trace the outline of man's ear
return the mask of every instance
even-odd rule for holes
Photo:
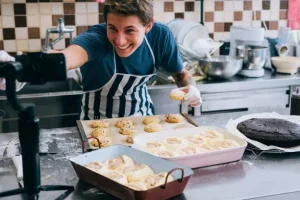
[[[145,32],[148,33],[152,28],[154,21],[154,19],[152,19],[150,23],[147,25],[146,24],[146,28]]]

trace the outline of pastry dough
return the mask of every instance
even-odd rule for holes
[[[103,176],[104,176],[119,183],[124,185],[128,184],[127,177],[123,174],[117,171],[113,170],[110,170],[106,171],[104,174],[103,172]]]
[[[212,151],[216,149],[212,149],[214,148],[209,145],[207,144],[209,143],[204,143],[200,145],[196,148],[200,151],[198,152],[201,153]]]
[[[184,137],[183,137],[187,142],[188,144],[193,146],[197,146],[206,142],[205,138],[200,135],[189,135]]]
[[[152,142],[147,142],[145,146],[148,152],[152,152],[152,153],[156,151],[161,151],[166,149],[165,145],[161,142],[159,141],[156,141]]]
[[[179,154],[177,152],[166,149],[165,150],[153,152],[153,155],[164,158],[167,158],[179,156]]]
[[[125,155],[121,155],[123,156],[120,156],[116,158],[106,161],[105,164],[107,165],[108,169],[112,170],[123,171],[121,170],[125,167],[134,165],[134,164],[133,160],[129,157]]]
[[[143,181],[145,183],[146,183],[148,189],[150,189],[164,184],[166,179],[167,173],[163,172],[164,173],[155,174],[147,176]],[[170,175],[169,174],[167,182],[170,182],[174,180],[172,176]]]
[[[99,119],[101,120],[96,120],[92,121],[91,126],[93,128],[108,128],[109,126],[109,122],[107,120],[103,120]]]
[[[98,161],[94,161],[96,162],[87,163],[89,164],[83,165],[93,171],[98,172],[96,173],[102,174],[108,170],[106,166],[100,162]]]
[[[108,137],[96,137],[99,139],[100,143],[100,147],[106,147],[111,145],[111,139]],[[97,139],[93,139],[91,143],[91,145],[95,147],[99,147],[99,144]]]
[[[153,174],[155,174],[154,173],[150,167],[144,164],[136,164],[134,165],[128,166],[123,168],[122,173],[127,176],[128,183],[129,182],[136,182],[141,181],[143,177]]]
[[[145,183],[141,182],[133,182],[126,184],[126,186],[134,190],[139,191],[143,191],[147,190],[147,187]]]
[[[210,147],[217,150],[220,149],[225,149],[237,147],[239,146],[239,144],[233,140],[228,139],[220,140],[214,139],[212,140],[208,140],[207,142]]]
[[[164,145],[168,148],[166,149],[175,150],[179,148],[182,148],[186,146],[187,146],[187,142],[181,138],[179,137],[169,137],[167,138],[163,141]]]
[[[165,121],[169,123],[179,123],[181,121],[182,117],[178,114],[167,114],[166,116],[166,120]]]
[[[154,123],[155,124],[159,124],[160,123],[160,119],[159,116],[148,116],[144,118],[143,123],[146,125]]]
[[[181,148],[178,150],[176,151],[180,154],[179,155],[183,156],[197,154],[198,152],[197,148],[194,146],[189,146]]]
[[[123,118],[124,119],[120,119],[116,122],[115,126],[119,128],[121,128],[127,125],[129,126],[133,126],[133,122],[131,120]]]
[[[104,128],[96,128],[92,130],[91,135],[93,137],[99,137],[99,136],[103,137],[107,137],[108,135],[108,130]]]
[[[199,134],[202,136],[206,138],[213,139],[223,139],[225,138],[223,134],[216,132],[218,131],[212,130],[207,130],[203,131]]]

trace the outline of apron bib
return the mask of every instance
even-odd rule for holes
[[[115,50],[114,53],[114,66],[115,72],[109,82],[102,87],[94,91],[89,91],[85,93],[83,97],[80,118],[82,120],[87,120],[105,118],[114,118],[130,116],[135,115],[145,116],[146,115],[154,115],[154,108],[153,103],[148,92],[147,86],[146,84],[150,79],[156,75],[155,71],[155,58],[153,52],[149,43],[146,37],[144,37],[153,59],[153,74],[138,76],[140,75],[135,75],[119,73],[116,73],[116,67]]]

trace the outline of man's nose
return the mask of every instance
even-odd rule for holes
[[[126,44],[126,38],[124,34],[120,33],[116,36],[115,43],[115,44],[119,46],[124,46],[122,45]]]

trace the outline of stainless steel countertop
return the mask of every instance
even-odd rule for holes
[[[284,199],[295,200],[300,198],[300,153],[275,154],[246,150],[242,160],[236,162],[214,166],[195,169],[194,174],[190,181],[183,195],[173,198],[177,200],[197,200],[201,199],[208,200],[237,200],[244,199],[267,200],[275,200]],[[88,199],[92,200],[101,198],[106,199],[116,199],[108,195],[78,180],[78,179],[68,159],[81,153],[79,135],[76,128],[48,130],[42,130],[41,135],[47,135],[50,137],[60,138],[58,147],[63,149],[65,153],[53,155],[45,155],[41,157],[42,184],[69,184],[74,185],[77,189],[66,199],[75,200]],[[16,188],[18,186],[15,176],[15,171],[11,160],[6,154],[5,158],[1,158],[5,148],[8,144],[16,141],[17,133],[9,133],[7,134],[0,134],[0,191]],[[203,115],[195,119],[199,125],[215,125],[223,128],[230,118],[237,118],[250,112],[245,112],[227,113]],[[44,199],[51,200],[58,196],[62,192],[42,192],[40,196]],[[72,141],[62,139],[64,134],[69,134],[73,132],[73,137]],[[288,109],[275,111],[281,114],[288,114]],[[22,199],[16,195],[15,197],[5,198],[3,199],[17,200]],[[54,136],[50,133],[56,133]]]

